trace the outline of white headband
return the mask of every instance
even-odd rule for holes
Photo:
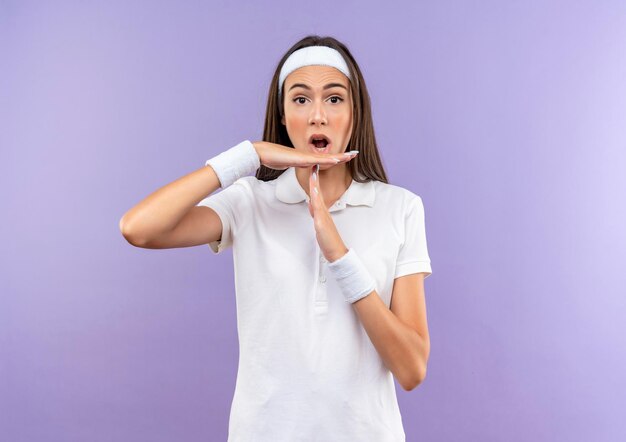
[[[292,72],[301,67],[311,65],[322,65],[334,67],[346,75],[350,80],[350,74],[348,66],[341,54],[336,49],[325,46],[309,46],[295,51],[287,58],[282,67],[279,76],[279,96],[281,96],[284,82],[287,76]]]

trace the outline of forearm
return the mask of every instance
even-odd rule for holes
[[[371,341],[385,364],[405,390],[411,390],[425,378],[428,349],[425,340],[413,329],[401,321],[385,304],[377,293],[373,291],[368,295],[352,304]]]
[[[156,237],[173,229],[191,208],[204,198],[216,191],[220,186],[219,179],[211,166],[204,166],[160,188],[149,195],[139,203],[124,214],[120,221],[120,229],[125,237],[143,241]]]

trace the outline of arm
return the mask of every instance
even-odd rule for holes
[[[184,247],[208,243],[218,240],[221,236],[223,227],[221,219],[212,208],[204,206],[195,206],[204,198],[211,194],[220,187],[227,188],[240,177],[252,173],[261,165],[282,170],[292,166],[300,167],[318,164],[335,164],[348,161],[353,156],[342,154],[325,155],[301,153],[292,148],[262,141],[254,143],[245,140],[231,148],[208,160],[203,167],[155,191],[126,213],[120,221],[119,225],[124,237],[133,245],[146,248],[161,248]]]
[[[406,391],[410,391],[422,382],[426,374],[426,369],[430,351],[430,343],[426,319],[425,300],[423,283],[424,279],[424,273],[416,273],[397,278],[394,282],[391,308],[387,307],[375,290],[353,304],[357,314],[373,344],[386,365]]]
[[[119,223],[120,229],[125,239],[131,244],[139,247],[158,248],[195,245],[205,243],[210,239],[218,239],[221,232],[221,222],[212,209],[205,207],[194,207],[199,201],[216,191],[220,186],[219,180],[211,165],[203,167],[180,178],[158,189],[124,214]],[[186,227],[176,232],[176,228],[185,217]],[[211,219],[213,223],[206,223],[206,219]],[[200,229],[202,225],[206,226],[204,230]],[[164,239],[169,235],[168,241]],[[217,233],[218,237],[212,238]]]
[[[352,304],[371,341],[384,362],[405,390],[409,391],[422,382],[425,376],[430,344],[426,324],[424,293],[423,283],[426,273],[408,273],[395,279],[391,307],[387,307],[375,290],[375,281],[358,257],[356,251],[348,249],[340,236],[324,201],[316,175],[311,167],[309,182],[310,196],[309,209],[313,218],[317,241],[328,262],[328,268],[336,280],[346,300]],[[405,254],[400,258],[413,257],[414,250],[405,248]],[[409,239],[408,243],[414,245],[415,229]],[[423,261],[413,259],[410,263],[420,262],[422,268],[426,268]],[[419,211],[412,213],[420,215]]]

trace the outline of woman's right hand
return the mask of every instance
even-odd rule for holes
[[[277,170],[285,170],[290,167],[304,167],[316,165],[334,165],[350,161],[357,154],[318,154],[311,152],[302,152],[293,148],[274,143],[263,141],[258,141],[252,143],[259,156],[261,164],[269,168]]]

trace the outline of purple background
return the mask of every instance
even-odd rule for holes
[[[409,393],[396,386],[408,441],[614,441],[626,439],[625,324],[626,288],[626,3],[591,1],[454,1],[389,3],[385,9],[360,2],[151,2],[0,2],[0,118],[2,217],[2,253],[0,287],[0,433],[5,441],[225,441],[238,360],[232,250],[216,257],[207,246],[165,250],[135,249],[124,240],[117,225],[122,215],[154,190],[202,166],[205,160],[245,139],[260,140],[269,82],[280,57],[293,43],[309,33],[334,36],[347,44],[362,68],[372,99],[376,133],[390,181],[423,196],[433,274],[425,283],[432,348],[426,381]]]

